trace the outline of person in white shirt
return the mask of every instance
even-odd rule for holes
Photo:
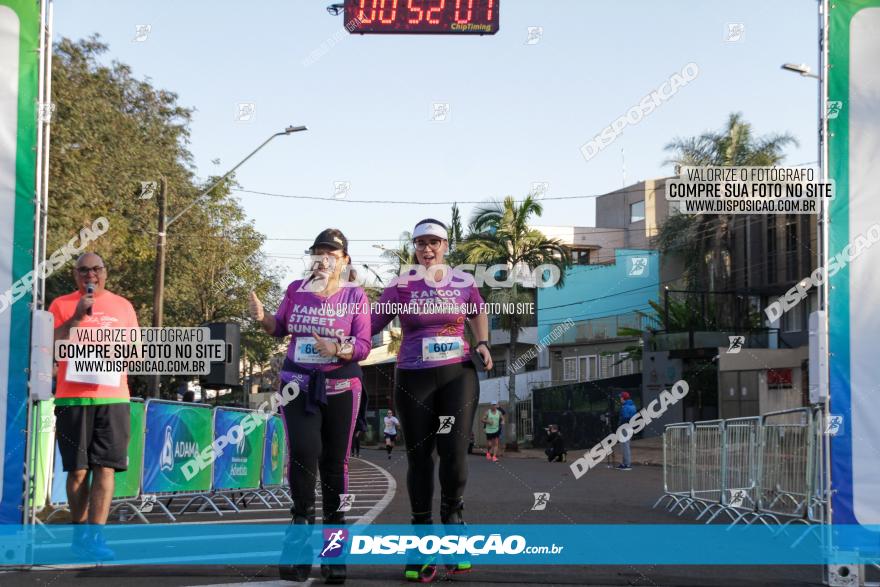
[[[397,434],[397,429],[400,424],[399,420],[394,416],[392,410],[388,409],[384,421],[384,427],[385,447],[388,455],[388,459],[390,460],[392,451],[395,445]]]

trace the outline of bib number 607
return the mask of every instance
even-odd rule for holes
[[[433,343],[433,352],[444,352],[453,350],[455,348],[455,344],[450,342],[451,343]]]

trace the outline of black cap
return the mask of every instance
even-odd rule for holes
[[[313,250],[319,246],[326,246],[336,250],[347,251],[347,239],[340,230],[330,228],[332,229],[326,229],[317,236],[310,250]]]

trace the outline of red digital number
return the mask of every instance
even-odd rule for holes
[[[487,22],[492,23],[494,4],[494,0],[488,0],[487,15]]]
[[[470,23],[472,18],[473,0],[468,0],[467,16],[463,20],[460,15],[461,9],[462,0],[456,0],[455,14],[454,17],[456,23],[463,24]]]
[[[379,21],[383,24],[392,24],[396,17],[397,12],[398,0],[391,0],[392,7],[391,8],[391,15],[389,19],[384,17],[386,6],[386,0],[380,0],[379,15]],[[374,0],[374,8],[377,1]]]
[[[440,19],[432,17],[432,13],[439,13],[444,10],[446,4],[446,0],[439,0],[439,6],[429,8],[427,12],[427,19],[429,23],[434,24],[440,24]]]
[[[412,5],[417,0],[409,0],[407,7],[409,10],[411,15],[408,21],[409,24],[417,24],[421,22],[423,18],[423,10]],[[412,12],[417,12],[418,14],[417,19],[412,16]]]
[[[359,7],[359,18],[363,24],[367,24],[371,23],[375,20],[376,16],[376,11],[378,0],[372,0],[372,8],[370,18],[366,17],[365,6],[368,0],[360,0]]]

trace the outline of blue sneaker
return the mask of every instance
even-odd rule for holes
[[[112,560],[116,557],[114,551],[108,547],[100,526],[80,525],[74,526],[74,534],[71,549],[76,557],[87,560],[102,561]]]

